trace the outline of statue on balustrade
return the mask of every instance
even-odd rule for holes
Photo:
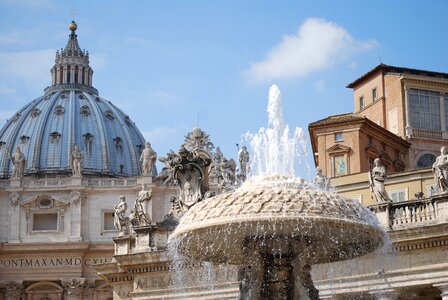
[[[72,174],[78,176],[80,176],[82,171],[83,165],[83,153],[82,153],[77,145],[75,145],[73,150],[70,156],[70,165],[72,169]]]
[[[140,161],[142,161],[142,176],[153,176],[154,174],[154,170],[155,163],[157,159],[157,153],[151,148],[151,144],[149,142],[145,142],[145,147],[141,154]]]
[[[316,174],[313,180],[313,184],[314,184],[319,188],[322,190],[327,190],[330,188],[331,188],[330,182],[328,177],[324,176],[322,173],[322,169],[319,167],[317,167],[316,170]]]
[[[114,216],[114,226],[117,230],[119,232],[119,236],[123,236],[123,235],[127,234],[127,219],[125,215],[127,209],[127,205],[125,196],[121,195],[120,197],[120,201],[114,208],[115,211]]]
[[[441,147],[441,153],[436,159],[432,167],[432,168],[434,175],[435,182],[438,189],[439,193],[447,193],[448,191],[448,152],[446,148],[445,147]]]
[[[373,192],[377,203],[383,203],[392,202],[388,195],[386,191],[384,183],[387,177],[386,169],[379,158],[374,159],[374,168],[369,173],[369,182],[371,191]]]
[[[136,226],[146,226],[151,224],[151,219],[147,212],[147,202],[151,200],[152,198],[152,189],[147,190],[146,184],[142,184],[142,190],[140,191],[139,192],[135,201],[134,210],[134,219],[135,217],[137,222],[133,223],[135,224],[139,224]]]
[[[24,172],[26,161],[25,155],[22,153],[19,146],[17,146],[16,151],[11,157],[11,159],[13,164],[13,168],[12,177],[15,178],[21,178],[24,176]]]

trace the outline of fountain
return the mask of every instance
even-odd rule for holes
[[[302,179],[294,177],[294,165],[302,135],[301,130],[296,128],[293,138],[289,138],[289,128],[285,125],[282,116],[281,95],[276,85],[270,88],[268,109],[269,115],[269,128],[263,128],[256,134],[247,134],[248,139],[253,147],[254,163],[250,170],[258,175],[250,177],[243,185],[233,192],[224,193],[196,204],[180,219],[180,223],[169,239],[171,246],[178,253],[191,259],[219,263],[226,263],[239,266],[240,292],[240,299],[319,299],[318,291],[313,284],[310,272],[312,264],[325,263],[354,258],[369,253],[381,245],[385,234],[379,227],[375,216],[358,202],[344,198],[329,191],[323,190]]]

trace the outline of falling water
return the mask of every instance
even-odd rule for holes
[[[306,138],[301,128],[296,127],[293,134],[290,138],[290,130],[283,120],[282,96],[278,86],[274,84],[270,87],[267,108],[269,123],[268,129],[263,127],[259,129],[258,133],[253,134],[249,132],[242,137],[251,147],[253,152],[251,162],[251,175],[260,176],[264,177],[277,175],[289,177],[295,177],[299,165],[305,161],[307,152],[306,147]],[[305,165],[306,169],[309,173],[309,166]]]

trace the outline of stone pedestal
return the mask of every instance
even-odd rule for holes
[[[71,178],[71,186],[81,186],[82,184],[82,177],[79,175],[72,175]]]
[[[131,248],[133,248],[135,244],[135,237],[127,235],[123,236],[113,238],[115,245],[115,252],[114,250],[115,255],[123,255],[130,254],[131,252]]]
[[[10,183],[10,187],[21,187],[22,179],[23,178],[10,178],[9,183]]]
[[[137,185],[147,184],[149,184],[147,185],[152,184],[153,180],[153,177],[151,176],[144,176],[137,178]]]

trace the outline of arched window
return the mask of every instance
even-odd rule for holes
[[[426,154],[421,155],[417,162],[417,168],[427,168],[432,166],[436,159],[436,157],[434,154],[428,153],[424,153]]]

